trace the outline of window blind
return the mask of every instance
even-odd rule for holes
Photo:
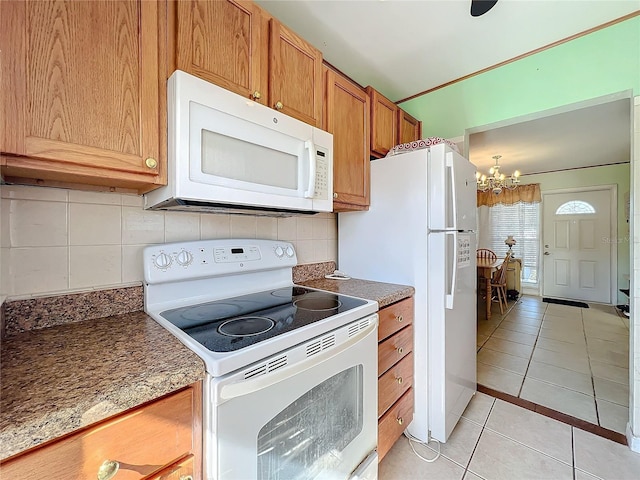
[[[499,256],[504,256],[508,250],[508,246],[504,242],[509,235],[513,236],[517,243],[512,250],[513,256],[522,260],[521,281],[531,284],[538,284],[540,236],[540,203],[517,203],[510,205],[497,204],[491,207],[483,206],[478,208],[479,233],[478,248],[490,248]]]

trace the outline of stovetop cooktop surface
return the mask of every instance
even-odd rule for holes
[[[288,332],[353,309],[366,304],[364,300],[323,291],[313,290],[294,285],[282,288],[163,311],[160,315],[212,352],[231,352]]]

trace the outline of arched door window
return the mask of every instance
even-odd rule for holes
[[[595,208],[591,204],[587,202],[578,200],[574,200],[565,203],[559,206],[555,213],[557,215],[563,215],[586,214],[595,214],[596,212]]]

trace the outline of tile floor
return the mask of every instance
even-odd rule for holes
[[[533,479],[538,480],[549,479],[586,480],[603,479],[620,480],[640,478],[640,454],[632,452],[628,447],[517,406],[478,392],[470,403],[447,443],[441,446],[441,455],[434,463],[426,463],[413,453],[406,438],[402,436],[379,465],[379,480],[449,479],[522,480]],[[429,446],[415,445],[416,450],[425,457],[432,458],[436,455],[436,443]]]
[[[503,315],[493,313],[499,306],[493,305],[492,319],[479,318],[478,323],[478,384],[521,398],[616,432],[624,433],[628,419],[629,391],[629,323],[627,318],[619,315],[614,307],[592,304],[589,309],[541,302],[541,297],[523,296]]]

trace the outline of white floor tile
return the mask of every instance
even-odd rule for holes
[[[508,340],[491,337],[484,345],[484,347],[494,350],[529,359],[533,351],[533,347],[529,345],[526,345],[514,342]]]
[[[533,402],[589,422],[593,424],[598,425],[597,420],[594,397],[558,386],[539,381],[532,378],[527,377],[524,382],[520,397]]]
[[[566,388],[592,396],[593,396],[593,388],[591,376],[570,370],[552,365],[532,360],[527,371],[527,377],[533,378],[539,380]]]
[[[567,342],[572,343],[584,344],[585,340],[583,330],[570,329],[546,328],[543,322],[543,325],[540,331],[540,337],[553,339]]]
[[[462,415],[463,417],[480,425],[484,425],[487,419],[496,399],[493,397],[477,391],[469,403]]]
[[[575,480],[600,480],[600,477],[598,477],[582,471],[578,469],[575,469]]]
[[[480,440],[469,465],[469,471],[486,479],[497,480],[555,479],[559,480],[564,479],[573,480],[573,472],[571,466],[510,439],[486,429],[482,433]]]
[[[502,329],[528,334],[535,335],[537,336],[539,332],[539,326],[534,326],[523,323],[516,322],[506,319],[500,323],[500,328]]]
[[[594,378],[595,377],[602,378],[619,383],[629,386],[629,375],[629,368],[616,366],[590,359],[590,363]]]
[[[625,434],[626,430],[626,426],[629,420],[629,409],[627,406],[623,406],[601,399],[596,398],[600,426],[620,433]]]
[[[548,338],[542,337],[538,337],[536,344],[536,348],[537,348],[559,352],[574,352],[580,355],[588,356],[587,351],[586,342],[578,343],[574,343]]]
[[[500,338],[511,341],[517,343],[533,346],[536,341],[537,335],[527,334],[528,333],[515,332],[511,330],[505,329],[500,326],[493,332],[492,336],[496,338]]]
[[[629,403],[629,386],[619,383],[596,377],[593,378],[596,398],[605,400],[623,406],[628,407]]]
[[[427,463],[414,454],[409,444],[408,439],[403,436],[398,440],[379,465],[379,471],[378,476],[379,480],[401,480],[425,478],[430,478],[446,480],[461,480],[465,471],[463,467],[442,456],[432,463]],[[420,454],[427,458],[434,458],[436,454],[429,448],[418,444],[413,446]]]
[[[525,315],[521,315],[520,313],[513,311],[506,316],[504,320],[509,322],[514,323],[536,327],[540,327],[542,323],[542,314],[538,317],[533,317]]]
[[[619,480],[637,480],[640,472],[640,454],[632,452],[628,447],[573,427],[575,467],[580,470],[604,479]]]
[[[440,445],[440,449],[441,455],[463,467],[467,467],[482,431],[482,426],[468,420],[461,418],[446,443]],[[436,442],[432,441],[429,445],[435,452],[438,448]]]
[[[489,365],[478,363],[477,366],[477,382],[482,385],[516,396],[518,396],[524,377],[509,371]]]
[[[591,373],[587,355],[581,354],[580,355],[570,352],[558,352],[536,348],[533,353],[532,360],[553,365],[571,370],[588,375]]]
[[[477,356],[477,361],[489,365],[499,367],[517,374],[524,375],[527,370],[528,364],[529,363],[528,359],[489,349],[485,347],[481,349]]]
[[[485,427],[538,451],[546,454],[570,465],[572,464],[572,435],[570,426],[515,405],[497,399]]]

